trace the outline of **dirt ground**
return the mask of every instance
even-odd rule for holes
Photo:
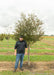
[[[39,71],[43,72],[44,71],[52,71],[54,74],[54,61],[48,62],[30,62],[30,66],[29,66],[27,61],[25,62],[23,62],[23,67],[24,71],[36,72]],[[10,71],[13,71],[14,69],[15,62],[8,62],[4,61],[6,62],[0,62],[0,71],[8,71],[6,70]],[[20,61],[18,67],[17,71],[20,71],[19,66],[20,68]]]
[[[45,52],[43,53],[30,53],[30,55],[54,55],[54,53]],[[14,52],[0,52],[0,55],[14,55]]]
[[[50,45],[53,46],[54,46],[54,41],[47,40],[47,42],[44,38],[43,40],[40,41],[43,42],[47,44],[48,44],[49,47]]]

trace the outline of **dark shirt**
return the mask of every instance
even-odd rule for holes
[[[15,49],[17,49],[17,55],[19,53],[23,53],[24,55],[25,51],[25,48],[27,48],[27,44],[25,40],[20,41],[20,40],[16,42]]]

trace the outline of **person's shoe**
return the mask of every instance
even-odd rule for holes
[[[16,72],[16,70],[15,68],[13,72]]]
[[[23,68],[20,68],[21,71],[23,71]]]

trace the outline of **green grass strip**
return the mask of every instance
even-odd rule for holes
[[[32,55],[34,56],[30,56],[30,61],[54,61],[54,55]],[[0,55],[0,61],[15,61],[16,60],[16,56],[12,55]],[[27,61],[28,59],[28,55],[25,55],[24,57],[24,61]]]
[[[0,75],[54,75],[54,73],[49,73],[51,72],[47,73],[49,72],[44,73],[46,72],[43,73],[33,72],[25,71],[27,72],[18,72],[14,73],[11,71],[2,71],[1,73],[0,71]]]
[[[53,53],[54,51],[54,50],[42,49],[31,49],[30,52],[33,53],[42,53],[49,52]]]

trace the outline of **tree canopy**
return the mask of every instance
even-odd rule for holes
[[[39,39],[44,33],[42,29],[43,22],[36,16],[38,15],[33,14],[29,14],[26,16],[23,12],[20,17],[20,18],[16,24],[15,31],[14,36],[15,34],[15,39],[18,40],[20,35],[23,35],[25,40],[28,42],[26,43],[36,42],[38,39],[39,41]]]

